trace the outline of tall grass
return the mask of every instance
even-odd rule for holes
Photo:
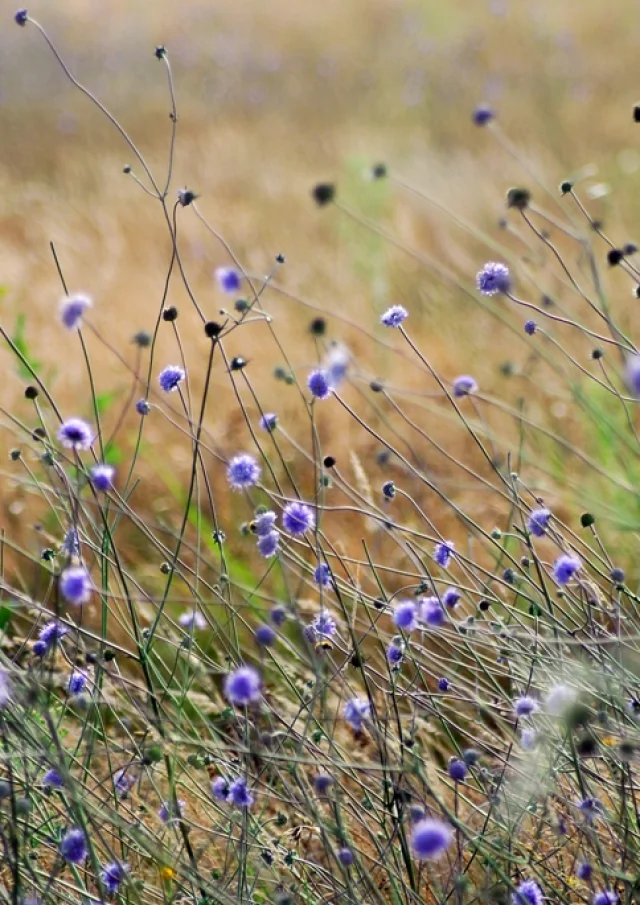
[[[88,88],[41,25],[25,13],[16,20],[53,58],[113,142],[127,148],[123,190],[155,240],[142,248],[127,304],[109,314],[110,275],[90,259],[81,270],[70,242],[49,236],[46,265],[59,281],[60,309],[9,318],[0,325],[7,371],[20,383],[25,399],[3,398],[2,414],[12,442],[6,474],[7,518],[1,541],[0,791],[3,901],[333,902],[625,902],[638,897],[638,717],[637,413],[640,374],[631,307],[640,275],[636,247],[599,221],[583,171],[558,186],[522,153],[498,117],[466,114],[479,139],[521,168],[522,183],[490,201],[502,213],[499,232],[485,230],[482,202],[462,213],[387,163],[353,157],[338,183],[319,182],[306,193],[339,255],[289,264],[287,246],[248,263],[180,167],[180,90],[168,50],[157,46],[171,110],[164,156],[150,161],[120,119]],[[286,282],[291,266],[310,269],[304,296]],[[155,321],[139,321],[140,287],[155,298]],[[52,344],[38,344],[38,323],[46,315]],[[323,293],[324,275],[343,291],[329,300]],[[102,218],[96,209],[84,221],[88,231]],[[74,393],[57,391],[72,373]],[[80,249],[87,238],[74,211]]]

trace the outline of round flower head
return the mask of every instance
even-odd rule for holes
[[[332,386],[330,382],[328,374],[323,370],[319,369],[311,372],[306,383],[314,398],[321,400],[327,399],[332,394]]]
[[[404,655],[404,646],[391,640],[387,648],[386,654],[387,660],[391,666],[396,666],[402,662]]]
[[[92,307],[92,302],[90,298],[83,294],[77,294],[63,298],[60,304],[60,318],[63,325],[70,330],[80,326],[83,314],[88,308]]]
[[[283,511],[282,522],[285,529],[291,535],[301,537],[308,531],[315,527],[315,516],[312,508],[308,505],[304,503],[295,501],[287,505]]]
[[[113,862],[104,867],[100,874],[102,882],[107,892],[111,895],[115,895],[120,885],[130,871],[130,867],[127,863]]]
[[[406,632],[411,632],[417,627],[416,606],[414,602],[409,600],[399,602],[395,607],[392,614],[393,621],[396,626]]]
[[[412,829],[411,838],[411,845],[415,855],[419,859],[431,859],[439,857],[446,850],[453,840],[453,832],[448,825],[436,819],[427,818],[416,823]]]
[[[450,685],[449,681],[446,677],[438,678],[437,686],[439,691],[444,693],[449,689]]]
[[[349,866],[353,864],[354,858],[352,851],[348,847],[343,847],[338,850],[337,856],[340,863],[345,866]]]
[[[517,699],[514,704],[514,709],[516,716],[520,718],[528,716],[535,712],[538,708],[538,702],[533,698],[528,696],[524,696]]]
[[[478,388],[478,385],[474,378],[469,375],[463,375],[456,378],[453,383],[453,393],[455,397],[460,398],[471,394],[477,392]]]
[[[260,646],[267,647],[272,646],[276,640],[277,636],[273,628],[267,624],[262,624],[255,629],[255,639]]]
[[[512,900],[514,905],[543,905],[544,899],[542,891],[537,883],[532,880],[526,880],[518,886]]]
[[[64,787],[65,783],[62,775],[56,768],[51,768],[45,772],[42,781],[44,786],[53,789],[60,789]]]
[[[87,684],[88,679],[87,672],[76,670],[70,676],[68,684],[68,691],[71,696],[78,696],[83,692]]]
[[[330,638],[337,632],[337,623],[331,614],[327,612],[320,612],[311,625],[315,637],[316,635],[325,638]]]
[[[248,790],[246,780],[242,778],[238,778],[229,785],[228,796],[227,800],[237,808],[249,808],[254,802],[254,798]]]
[[[220,267],[215,270],[214,275],[220,289],[227,294],[235,294],[241,289],[242,281],[242,273],[231,267]]]
[[[450,540],[445,542],[436,544],[434,550],[434,559],[438,565],[444,568],[447,568],[454,553],[454,544]]]
[[[315,791],[319,795],[325,795],[333,784],[334,781],[332,777],[326,774],[318,774],[313,781]]]
[[[541,537],[546,533],[550,519],[552,514],[551,511],[545,508],[541,508],[531,511],[527,524],[527,527],[530,533],[537,537]]]
[[[237,490],[241,490],[255,485],[260,478],[261,470],[254,457],[248,454],[241,454],[232,458],[229,463],[227,470],[227,479],[232,489]]]
[[[263,557],[269,558],[277,554],[279,550],[279,532],[274,530],[263,535],[259,536],[257,543],[258,550]]]
[[[457,588],[451,587],[447,588],[442,596],[442,602],[445,607],[452,608],[456,606],[460,599],[461,595]]]
[[[619,900],[618,895],[612,890],[604,890],[594,894],[593,901],[593,905],[615,905]]]
[[[636,397],[640,397],[640,355],[633,355],[627,359],[625,371],[625,379],[630,393]]]
[[[524,728],[521,733],[520,740],[521,747],[525,750],[531,750],[534,746],[536,742],[537,737],[534,730],[530,728]]]
[[[603,812],[603,806],[601,801],[595,797],[588,797],[578,802],[578,808],[588,822],[592,822],[596,818],[602,816]]]
[[[590,880],[593,872],[593,866],[588,862],[580,862],[577,867],[576,871],[576,875],[578,879],[585,881]]]
[[[456,758],[452,758],[449,763],[447,769],[449,776],[456,782],[462,782],[466,777],[468,772],[468,768],[466,764],[463,760]]]
[[[147,400],[141,397],[136,403],[135,407],[138,414],[142,416],[148,415],[152,407]]]
[[[577,556],[562,554],[555,562],[553,566],[553,576],[557,583],[561,585],[566,585],[581,568],[581,561]]]
[[[62,423],[58,431],[57,436],[60,443],[66,448],[77,450],[86,450],[90,448],[94,439],[94,435],[91,428],[88,423],[79,418],[71,418]]]
[[[106,492],[113,488],[113,479],[115,475],[115,468],[107,464],[100,464],[92,467],[90,474],[92,484],[99,492]]]
[[[365,698],[359,697],[354,697],[345,703],[343,710],[344,718],[356,732],[362,729],[365,720],[369,718],[371,709],[369,701]]]
[[[275,430],[278,424],[278,416],[274,413],[265,413],[260,419],[259,425],[261,429],[271,433]]]
[[[84,831],[79,828],[73,828],[66,832],[62,838],[59,848],[60,854],[64,860],[70,863],[77,864],[81,863],[86,860],[88,854],[87,841]]]
[[[184,370],[178,366],[168,365],[160,373],[158,379],[161,389],[166,393],[168,393],[176,391],[179,385],[186,375]]]
[[[93,587],[90,577],[86,569],[82,566],[66,568],[60,575],[59,584],[60,592],[67,602],[76,605],[81,605],[85,603],[90,599]]]
[[[178,618],[178,622],[183,628],[188,629],[204,630],[207,626],[206,620],[202,613],[196,610],[189,610],[180,614]]]
[[[225,696],[232,704],[242,706],[246,705],[259,699],[261,687],[261,679],[259,673],[252,667],[247,666],[239,668],[233,672],[227,675],[224,684],[224,692]]]
[[[22,27],[24,27],[28,20],[28,12],[26,8],[22,8],[17,11],[14,16],[15,22]]]
[[[398,305],[394,305],[384,312],[379,321],[385,326],[395,328],[399,327],[408,317],[408,311],[402,306]]]
[[[218,776],[211,782],[211,793],[214,798],[220,801],[226,802],[229,791],[229,783],[224,777]]]
[[[68,630],[65,626],[58,622],[53,621],[44,625],[39,632],[39,636],[40,642],[45,646],[45,652],[52,648],[66,635]]]
[[[420,607],[420,612],[421,620],[429,626],[435,628],[444,624],[446,617],[445,611],[441,603],[437,597],[428,597],[423,600]]]
[[[11,701],[12,691],[13,690],[12,683],[6,670],[0,668],[0,710],[4,709]]]
[[[532,320],[527,320],[524,325],[524,330],[526,334],[530,336],[535,334],[537,327],[536,322]]]
[[[472,119],[474,124],[479,127],[484,127],[495,118],[495,113],[491,108],[485,105],[480,105],[473,110]]]
[[[382,494],[386,500],[394,500],[396,493],[396,489],[395,485],[393,481],[386,481],[382,486]]]
[[[331,572],[329,566],[325,563],[321,563],[314,569],[314,580],[319,586],[325,587],[329,585],[331,576]]]
[[[508,268],[504,264],[495,262],[488,262],[478,274],[476,279],[478,289],[483,295],[492,296],[501,293],[506,293],[510,291],[510,277]]]
[[[281,605],[276,605],[271,609],[270,614],[270,618],[273,623],[277,626],[283,625],[287,618],[286,609]]]
[[[80,557],[80,542],[78,532],[74,527],[70,527],[65,535],[65,536],[62,546],[62,552],[71,557]]]
[[[158,812],[160,819],[165,825],[174,824],[183,814],[185,806],[184,800],[178,799],[173,803],[167,801],[163,802]]]
[[[274,528],[277,517],[276,513],[272,511],[267,511],[257,515],[253,522],[253,528],[256,534],[260,537],[267,536]]]
[[[559,684],[550,688],[547,694],[545,703],[547,711],[554,716],[562,716],[574,703],[577,699],[578,693],[576,689],[565,684]]]
[[[347,348],[343,344],[334,343],[324,358],[322,363],[322,367],[327,377],[328,383],[333,390],[345,379],[351,359],[351,356]]]
[[[126,798],[130,790],[136,781],[136,777],[131,771],[126,768],[122,768],[115,773],[113,777],[115,791],[118,797],[122,799]]]

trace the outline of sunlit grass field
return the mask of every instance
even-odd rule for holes
[[[640,124],[635,119],[638,24],[636,3],[602,4],[376,0],[88,3],[65,2],[28,9],[53,42],[54,53],[32,21],[20,29],[5,6],[0,34],[0,329],[1,524],[0,803],[0,901],[226,902],[542,904],[525,882],[540,883],[546,900],[611,905],[603,890],[632,905],[638,890],[638,543],[640,525],[637,388],[630,378],[640,277],[635,249],[610,254],[639,240]],[[399,622],[399,600],[438,601],[453,582],[462,598],[440,632]],[[90,452],[60,450],[58,424],[76,416],[100,428]],[[446,821],[447,854],[433,864],[415,835],[431,817]],[[91,602],[79,608],[61,588],[65,570],[81,565],[92,574]],[[258,521],[264,508],[277,511],[283,552],[260,557]],[[309,373],[338,360],[345,370],[329,399],[310,398]],[[75,292],[92,296],[80,333],[61,326],[59,302]],[[234,488],[228,465],[237,454],[259,455],[262,481]],[[475,276],[491,260],[509,266],[509,291],[481,294]],[[228,681],[244,663],[259,672],[261,689],[244,702],[229,692]],[[296,536],[283,519],[292,499],[313,504],[314,526]],[[115,489],[101,496],[90,479],[91,456],[116,468]],[[38,655],[38,631],[54,616],[68,628],[65,641]],[[91,851],[75,861],[63,851],[69,827],[82,828]],[[209,781],[247,782],[251,804],[215,794]],[[157,376],[167,364],[186,371],[178,393],[164,393]],[[238,269],[243,289],[225,294],[214,272],[222,266]],[[395,304],[407,310],[406,331],[386,328],[380,319]],[[128,866],[112,890],[101,871],[108,860]],[[86,693],[71,694],[68,676],[81,669],[90,677]],[[528,519],[539,506],[553,519],[538,535]],[[567,580],[558,569],[558,554],[579,557]],[[53,792],[40,775],[55,766],[63,779]],[[469,395],[455,391],[461,374],[478,383]],[[260,430],[264,413],[278,413],[278,430]],[[485,126],[473,121],[480,104],[495,115]],[[67,77],[55,54],[109,115]],[[331,186],[331,203],[318,204],[318,185]],[[344,708],[355,700],[367,710],[362,720]],[[330,611],[331,633],[312,627]],[[152,408],[142,419],[134,404],[142,397]],[[449,759],[466,764],[459,780]]]

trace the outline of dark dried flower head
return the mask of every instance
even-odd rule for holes
[[[531,194],[528,189],[519,187],[510,188],[507,194],[506,201],[507,207],[519,210],[523,210],[527,208],[531,199]]]
[[[317,205],[321,207],[329,204],[334,200],[336,192],[335,185],[331,183],[317,183],[312,190],[312,195]]]
[[[199,197],[196,193],[189,189],[186,188],[178,190],[177,194],[180,205],[184,206],[188,206]]]

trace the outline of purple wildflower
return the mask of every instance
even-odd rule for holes
[[[215,270],[214,275],[220,289],[227,294],[235,294],[240,290],[242,283],[242,274],[237,270],[231,267],[220,267]]]
[[[126,799],[128,793],[136,781],[136,777],[127,767],[117,770],[113,777],[115,791],[118,797],[122,799]]]
[[[167,801],[163,802],[158,812],[158,815],[163,824],[168,825],[176,823],[179,818],[183,816],[185,806],[185,802],[181,799],[177,799],[175,803]]]
[[[640,355],[633,355],[627,359],[625,371],[625,378],[629,390],[635,397],[640,397]]]
[[[258,550],[263,557],[269,558],[275,555],[279,550],[279,532],[274,530],[269,532],[265,535],[259,536],[257,543]]]
[[[545,508],[541,508],[531,511],[527,524],[527,527],[530,533],[537,537],[541,537],[546,533],[550,519],[552,514],[550,510]]]
[[[371,709],[369,701],[365,698],[359,697],[354,697],[345,703],[343,710],[344,717],[355,731],[361,731],[365,720],[369,718]]]
[[[439,627],[445,622],[446,614],[442,604],[438,598],[434,596],[425,598],[421,603],[420,608],[420,616],[422,621],[431,627]]]
[[[320,400],[326,400],[331,394],[333,389],[326,371],[318,369],[311,372],[308,378],[307,383],[309,389],[314,397]]]
[[[585,881],[590,880],[593,872],[593,866],[588,862],[580,862],[577,867],[576,871],[576,875],[578,879]]]
[[[438,679],[437,686],[439,691],[444,693],[449,690],[450,685],[449,681],[446,677],[442,677]]]
[[[80,418],[71,418],[62,423],[58,431],[57,436],[60,443],[66,448],[72,449],[76,451],[89,449],[93,443],[94,435],[89,424]]]
[[[542,891],[537,883],[533,880],[524,880],[517,888],[513,896],[513,905],[543,905],[544,899]]]
[[[227,470],[227,477],[229,484],[233,490],[240,490],[255,485],[260,478],[261,470],[254,457],[248,454],[240,454],[232,458],[229,463]]]
[[[101,872],[101,880],[106,890],[110,895],[114,895],[118,890],[120,885],[130,871],[130,867],[127,863],[113,862],[106,865]]]
[[[535,698],[528,696],[522,696],[514,701],[514,709],[515,713],[518,718],[529,716],[537,710],[539,706]]]
[[[254,798],[247,787],[246,779],[238,778],[229,785],[228,799],[236,808],[249,808],[254,802]]]
[[[82,294],[76,294],[64,298],[60,303],[60,318],[63,325],[70,330],[80,326],[83,315],[86,310],[92,306],[92,301],[89,296]]]
[[[61,548],[63,553],[70,557],[80,557],[80,542],[77,530],[73,527],[70,527],[66,533]]]
[[[73,828],[66,832],[61,840],[59,848],[60,854],[65,861],[74,864],[78,864],[86,860],[88,854],[87,845],[87,840],[84,831],[79,828]]]
[[[354,858],[352,851],[346,847],[341,847],[338,851],[337,855],[338,859],[342,865],[346,866],[350,866],[353,864]]]
[[[588,822],[592,822],[594,819],[603,815],[603,806],[601,801],[595,797],[588,797],[578,801],[578,808]]]
[[[12,693],[12,683],[6,670],[0,668],[0,710],[4,709],[10,702]]]
[[[184,628],[188,630],[192,628],[199,630],[204,630],[207,626],[206,620],[202,613],[196,610],[190,610],[180,614],[178,618],[178,623]]]
[[[218,776],[211,782],[211,793],[214,798],[220,801],[226,802],[229,791],[229,783],[224,777]]]
[[[257,515],[253,522],[253,528],[256,534],[260,537],[265,536],[275,529],[275,523],[277,519],[276,513],[272,511],[266,511]]]
[[[160,373],[158,379],[161,389],[166,393],[170,393],[176,391],[179,385],[186,375],[184,370],[180,366],[168,365]]]
[[[511,285],[510,277],[508,268],[504,264],[495,262],[487,262],[477,276],[477,286],[482,295],[491,296],[501,293],[509,293]]]
[[[112,465],[106,464],[100,464],[92,467],[90,474],[92,484],[99,492],[106,492],[112,489],[113,483],[113,479],[115,475],[115,469]]]
[[[384,312],[379,321],[385,326],[395,328],[399,327],[408,317],[408,312],[402,305],[394,305]]]
[[[271,609],[270,614],[271,621],[277,626],[283,625],[286,620],[287,616],[286,609],[281,605],[276,605]]]
[[[524,331],[528,336],[534,335],[537,329],[537,325],[535,321],[531,320],[527,320],[524,325]]]
[[[321,563],[314,569],[314,580],[319,586],[326,587],[329,585],[331,577],[331,572],[329,566],[325,563]]]
[[[446,850],[453,840],[453,832],[448,825],[436,819],[427,818],[415,824],[411,834],[411,845],[415,855],[419,859],[431,859],[439,857]]]
[[[396,495],[396,489],[395,485],[393,481],[385,481],[382,486],[382,494],[386,500],[393,500]]]
[[[456,587],[447,588],[442,596],[442,602],[444,606],[451,609],[455,607],[459,601],[461,597],[460,593]]]
[[[47,651],[54,647],[68,632],[68,628],[55,620],[44,625],[39,632],[39,639],[44,644]]]
[[[139,415],[144,416],[148,414],[151,409],[151,405],[146,399],[142,398],[137,401],[135,406],[136,410]]]
[[[404,655],[404,646],[400,643],[392,639],[387,648],[386,655],[388,663],[392,666],[397,666],[402,662]]]
[[[318,774],[313,781],[315,791],[319,795],[325,795],[333,784],[334,782],[333,778],[326,774]]]
[[[562,554],[555,562],[553,566],[553,576],[557,583],[561,585],[566,585],[581,568],[581,560],[575,555]]]
[[[395,625],[400,629],[407,632],[411,632],[417,627],[416,606],[413,601],[407,600],[398,603],[395,607],[392,613],[392,618]]]
[[[475,125],[479,127],[483,127],[490,123],[495,117],[494,111],[486,105],[479,105],[474,110],[472,114],[472,120]]]
[[[315,527],[315,516],[311,507],[304,503],[295,501],[287,505],[283,511],[282,522],[285,529],[288,533],[294,536],[302,536],[308,531]]]
[[[267,624],[262,624],[255,629],[255,639],[260,646],[267,647],[272,646],[276,640],[277,636],[273,628]]]
[[[274,413],[265,413],[260,419],[259,425],[261,429],[266,431],[270,433],[274,431],[278,424],[278,416]]]
[[[317,615],[311,626],[315,635],[318,635],[325,638],[330,638],[336,633],[337,629],[336,621],[330,613],[323,611]]]
[[[449,762],[447,769],[449,776],[456,782],[461,782],[466,778],[468,771],[467,764],[462,760],[458,758],[452,758]]]
[[[437,564],[444,568],[447,568],[454,553],[455,548],[452,541],[446,541],[435,545],[433,557]]]
[[[53,789],[59,789],[63,788],[65,784],[64,779],[60,771],[55,768],[51,768],[45,772],[42,782],[44,786]]]
[[[83,566],[66,568],[60,575],[59,584],[60,592],[67,602],[79,606],[88,602],[92,594],[93,586],[88,572]]]
[[[86,672],[78,670],[75,670],[70,676],[68,684],[68,691],[71,696],[78,696],[83,692],[87,684],[88,676]]]
[[[521,747],[525,750],[531,750],[534,746],[536,742],[537,737],[536,733],[533,729],[529,728],[524,728],[521,733],[520,740]]]
[[[252,667],[248,666],[244,666],[227,675],[224,684],[224,692],[225,696],[232,704],[242,706],[258,700],[260,696],[261,684],[261,678],[258,672]]]
[[[27,24],[28,18],[28,12],[26,8],[22,8],[17,11],[14,16],[14,20],[19,26],[23,27]]]
[[[453,393],[455,397],[460,398],[477,392],[478,388],[478,384],[472,376],[468,375],[461,375],[454,380],[453,385]]]
[[[603,890],[593,895],[593,905],[615,905],[619,900],[618,895],[612,890]]]

